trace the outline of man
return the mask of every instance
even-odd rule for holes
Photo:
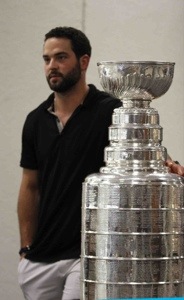
[[[28,115],[23,128],[21,164],[23,172],[18,201],[18,211],[21,245],[20,253],[21,259],[19,265],[19,282],[24,293],[25,299],[34,300],[80,299],[80,260],[81,228],[81,197],[82,183],[87,175],[95,172],[99,172],[99,168],[103,165],[104,149],[108,142],[108,127],[111,123],[113,109],[120,106],[120,101],[104,92],[97,90],[94,85],[86,85],[86,74],[91,54],[91,45],[86,36],[79,30],[69,27],[60,27],[51,30],[46,34],[43,49],[43,56],[45,67],[45,73],[49,86],[54,92],[40,105]],[[173,171],[184,173],[183,168],[170,160],[168,163]]]

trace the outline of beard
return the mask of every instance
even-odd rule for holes
[[[78,62],[75,67],[69,72],[65,75],[64,75],[61,73],[53,70],[49,76],[47,76],[47,81],[50,88],[52,90],[55,92],[62,93],[69,91],[79,80],[81,77],[81,70],[80,65]],[[58,81],[58,80],[54,82],[55,81],[51,82],[50,80],[54,75],[61,78],[62,79]]]

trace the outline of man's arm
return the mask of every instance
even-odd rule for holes
[[[18,215],[20,234],[20,240],[21,248],[23,248],[32,245],[33,240],[34,238],[37,227],[38,206],[39,200],[39,194],[38,175],[38,171],[35,170],[23,169],[22,179],[19,193],[17,211],[18,211]]]

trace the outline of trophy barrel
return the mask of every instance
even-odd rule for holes
[[[184,250],[184,235],[183,184],[182,179],[173,174],[162,174],[157,173],[147,174],[140,172],[136,176],[131,173],[123,175],[95,174],[87,177],[83,186],[82,231],[83,238],[81,258],[82,268],[82,299],[90,300],[97,299],[102,299],[150,297],[178,297],[184,295],[183,273],[184,263],[183,248]]]

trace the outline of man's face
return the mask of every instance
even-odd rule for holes
[[[52,90],[59,93],[64,93],[71,89],[81,78],[81,70],[80,63],[77,59],[75,54],[71,48],[71,44],[70,40],[63,38],[51,38],[46,40],[44,44],[43,51],[43,57],[45,64],[44,68],[47,81],[51,89]]]

